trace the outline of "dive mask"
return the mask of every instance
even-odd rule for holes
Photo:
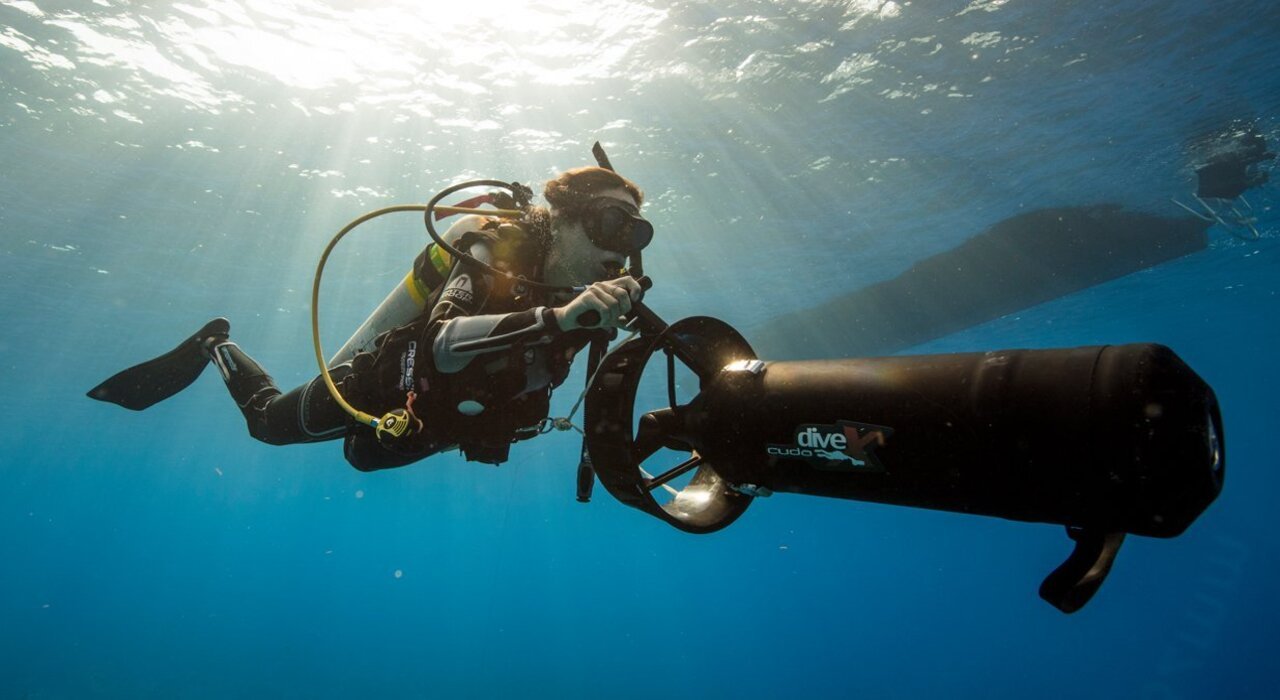
[[[615,198],[601,197],[592,201],[583,219],[583,225],[588,238],[593,244],[601,249],[630,255],[643,249],[652,241],[654,229],[651,223],[639,215],[639,209]]]

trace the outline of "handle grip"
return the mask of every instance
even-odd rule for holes
[[[589,328],[594,326],[599,323],[601,318],[599,312],[594,310],[591,310],[584,313],[577,318],[577,324],[583,328]],[[643,317],[647,311],[651,316],[652,314],[641,302],[637,301],[633,303],[631,316],[636,317]],[[654,286],[652,280],[647,276],[642,276],[636,280],[640,285],[642,289],[646,291]]]

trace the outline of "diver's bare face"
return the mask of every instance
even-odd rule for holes
[[[585,285],[604,280],[617,278],[626,258],[622,253],[601,249],[590,241],[580,221],[568,221],[553,217],[552,230],[552,242],[547,256],[545,277],[547,283],[565,287]],[[623,187],[601,191],[595,197],[616,199],[632,207],[639,205]]]

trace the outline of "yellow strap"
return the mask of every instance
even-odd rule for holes
[[[452,255],[437,245],[432,245],[429,254],[433,265],[442,278],[446,278],[450,275],[452,264]]]
[[[419,280],[411,269],[404,279],[404,284],[409,293],[410,297],[419,308],[425,308],[431,290]]]

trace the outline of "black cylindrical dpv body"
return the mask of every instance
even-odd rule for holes
[[[690,408],[687,431],[696,437],[698,449],[730,482],[781,491],[879,502],[1162,537],[1178,535],[1215,499],[1225,473],[1221,418],[1213,390],[1167,347],[1151,344],[822,361],[747,363],[717,373]]]

